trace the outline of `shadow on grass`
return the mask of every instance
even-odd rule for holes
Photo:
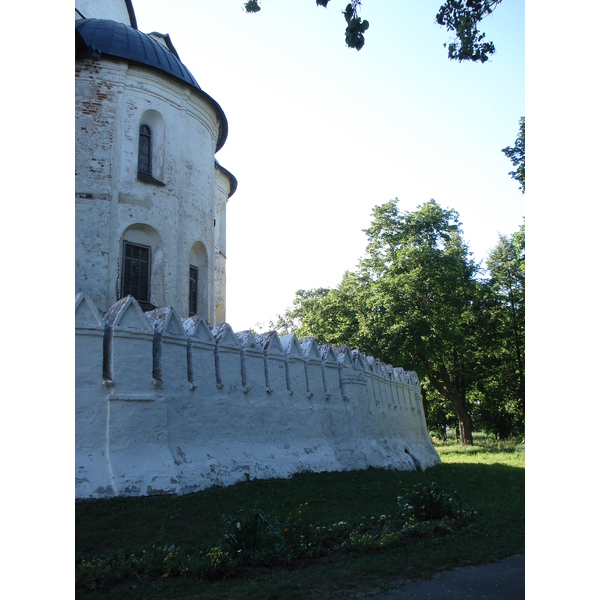
[[[423,472],[405,472],[371,469],[353,472],[301,474],[285,480],[256,480],[225,488],[213,488],[190,495],[77,501],[76,506],[76,556],[80,559],[134,553],[158,544],[186,547],[209,547],[221,544],[225,525],[224,515],[247,509],[258,509],[274,518],[281,519],[302,504],[306,504],[305,517],[316,526],[339,522],[358,523],[366,519],[398,511],[397,496],[418,483],[436,483],[438,488],[458,497],[466,508],[477,512],[476,518],[467,526],[449,535],[407,539],[406,543],[383,553],[359,554],[341,551],[330,560],[309,560],[293,565],[242,571],[228,581],[208,582],[181,576],[142,583],[129,581],[106,591],[86,592],[78,589],[78,597],[145,598],[306,598],[308,589],[318,598],[335,598],[356,589],[375,589],[397,578],[425,578],[442,569],[490,561],[524,551],[524,467],[492,462],[497,457],[488,450],[487,463],[449,462]]]

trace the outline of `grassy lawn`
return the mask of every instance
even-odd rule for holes
[[[500,443],[477,435],[473,448],[450,443],[435,446],[444,464],[420,473],[373,469],[359,472],[302,474],[284,480],[250,481],[227,488],[216,488],[179,497],[165,496],[78,501],[76,505],[77,598],[212,599],[260,599],[351,598],[365,592],[390,589],[398,579],[426,578],[443,569],[486,562],[525,551],[525,446],[516,442]],[[407,498],[433,483],[462,511],[449,520],[405,523],[397,497]],[[256,552],[236,551],[226,540],[223,534],[256,533],[262,522],[262,544]],[[181,571],[191,565],[190,556],[202,558],[182,576]],[[247,520],[259,512],[266,520],[259,522]],[[144,563],[144,571],[131,567]],[[236,531],[236,521],[245,525]],[[223,567],[227,577],[219,579]],[[234,562],[235,556],[246,560]]]

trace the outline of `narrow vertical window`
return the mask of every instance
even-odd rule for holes
[[[149,125],[141,124],[139,131],[138,165],[138,172],[150,176],[152,175],[151,162],[151,131]]]
[[[123,259],[122,297],[130,295],[140,302],[149,302],[150,277],[150,247],[142,246],[124,242]]]
[[[190,265],[189,270],[189,316],[193,316],[197,314],[198,286],[198,268]]]

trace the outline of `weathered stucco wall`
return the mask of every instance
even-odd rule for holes
[[[181,315],[188,315],[189,265],[198,266],[201,313],[211,324],[216,322],[217,306],[225,303],[225,255],[219,252],[220,238],[231,181],[215,168],[215,151],[220,128],[219,117],[210,103],[183,83],[146,68],[129,65],[124,61],[87,59],[76,60],[76,292],[85,291],[103,313],[120,297],[122,248],[124,240],[151,247],[150,302],[156,306],[173,306]],[[152,175],[158,184],[138,178],[138,145],[140,124],[148,124],[152,131]]]
[[[227,323],[210,328],[200,316],[182,320],[172,307],[144,313],[131,296],[114,304],[103,318],[87,294],[76,295],[76,498],[163,493],[185,493],[253,478],[286,477],[303,470],[332,471],[378,467],[412,470],[441,462],[427,434],[417,375],[389,366],[346,347],[317,346],[312,338],[299,340],[294,336],[277,336],[274,332],[256,335],[248,331],[235,333]]]

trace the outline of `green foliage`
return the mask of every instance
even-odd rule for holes
[[[270,554],[281,545],[282,539],[278,529],[268,516],[258,510],[243,511],[236,517],[228,517],[228,530],[223,536],[224,543],[236,560],[243,562]]]
[[[185,550],[174,544],[159,544],[130,555],[121,550],[108,559],[79,559],[76,564],[76,587],[91,590],[111,587],[133,576],[140,582],[160,578],[184,576],[211,581],[219,580],[233,574],[236,568],[243,565],[273,566],[284,563],[289,564],[292,559],[313,559],[344,549],[361,553],[380,552],[399,546],[404,542],[404,535],[433,530],[429,527],[423,528],[419,523],[438,521],[446,523],[446,532],[453,531],[451,526],[464,525],[472,515],[463,511],[461,516],[455,493],[451,496],[438,490],[435,483],[429,486],[418,483],[413,486],[412,495],[397,497],[397,508],[390,514],[362,518],[355,524],[343,520],[315,527],[308,515],[308,502],[303,502],[282,521],[272,520],[260,510],[243,510],[236,516],[227,518],[226,532],[222,536],[223,547],[214,546],[206,550],[193,548]]]
[[[357,9],[361,4],[360,0],[354,0],[345,7],[344,15],[347,25],[345,34],[345,38],[347,46],[359,50],[364,46],[364,32],[369,28],[369,24],[367,20],[363,20],[358,16]]]
[[[525,194],[525,117],[521,117],[519,120],[519,131],[514,147],[508,146],[501,150],[511,161],[516,170],[509,172],[509,176],[519,182],[519,189]]]
[[[256,0],[250,0],[246,2],[245,1],[244,7],[247,13],[254,13],[258,12],[262,9]]]
[[[284,335],[297,332],[304,322],[311,317],[308,316],[314,311],[314,307],[319,300],[327,296],[331,290],[327,288],[318,288],[309,290],[300,290],[296,291],[295,297],[292,308],[288,308],[283,315],[278,315],[276,323],[270,322],[271,329],[276,330],[279,335]]]
[[[523,434],[525,417],[525,224],[511,236],[500,236],[497,244],[490,253],[487,262],[488,277],[481,285],[484,301],[478,339],[481,357],[477,381],[470,395],[476,407],[474,416],[480,428],[502,439]]]
[[[478,27],[481,21],[495,10],[502,0],[446,0],[445,4],[441,6],[436,16],[436,22],[455,35],[454,41],[443,45],[448,47],[448,58],[460,61],[466,60],[485,63],[495,51],[494,44],[490,42],[484,42],[485,34],[479,32]],[[364,33],[369,27],[369,22],[361,18],[358,14],[362,4],[362,0],[351,0],[342,12],[346,22],[345,39],[347,47],[360,50],[365,44]],[[244,3],[244,7],[247,13],[258,13],[261,9],[259,0],[252,0]],[[330,0],[316,0],[316,5],[327,8]]]
[[[222,580],[232,573],[235,565],[229,553],[218,547],[214,547],[204,552],[200,552],[191,558],[189,570],[191,576],[200,579],[211,581]]]
[[[383,360],[417,371],[420,379],[426,378],[435,391],[452,405],[458,418],[464,443],[471,443],[471,419],[466,402],[466,393],[473,380],[474,349],[471,343],[474,334],[476,282],[478,267],[472,260],[463,239],[457,211],[442,209],[433,199],[412,212],[399,212],[396,200],[374,208],[372,226],[365,230],[368,238],[367,255],[361,263],[361,273],[369,282],[373,337],[378,339]]]
[[[456,490],[452,494],[439,490],[436,483],[432,482],[429,486],[427,484],[419,483],[415,484],[411,490],[407,490],[404,495],[398,496],[397,500],[402,516],[406,523],[410,523],[416,520],[421,521],[448,519],[453,519],[462,515],[471,514],[464,511],[459,502]]]
[[[134,578],[140,583],[157,578],[176,577],[184,575],[207,580],[220,580],[230,574],[234,565],[229,553],[218,547],[214,547],[207,550],[192,550],[188,552],[173,544],[169,545],[156,544],[137,553],[126,554],[122,549],[109,558],[80,559],[76,561],[75,578],[75,587],[90,590],[109,588],[129,578]]]
[[[457,428],[463,443],[471,443],[472,424],[503,439],[524,432],[524,416],[525,235],[524,226],[511,237],[502,236],[487,260],[487,276],[474,261],[463,239],[457,211],[442,209],[433,199],[412,212],[400,212],[395,200],[374,208],[371,226],[366,231],[369,245],[356,273],[347,272],[335,289],[298,290],[293,307],[278,319],[278,333],[295,333],[299,337],[314,337],[318,344],[351,345],[392,364],[417,371],[421,382],[427,419],[431,433],[445,441],[448,428]]]
[[[488,60],[490,55],[495,53],[494,43],[484,41],[485,37],[484,33],[479,32],[478,26],[482,20],[496,9],[502,0],[448,0],[440,8],[436,16],[436,20],[439,25],[445,26],[447,30],[455,35],[454,41],[447,44],[449,58],[460,61],[467,60],[484,63]]]

